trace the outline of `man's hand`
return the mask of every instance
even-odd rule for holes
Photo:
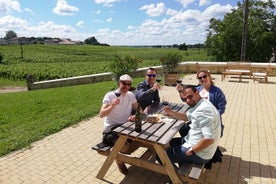
[[[184,90],[183,89],[182,85],[177,83],[176,88],[176,90],[180,92]]]
[[[191,149],[187,149],[186,154],[185,152],[186,156],[190,156],[193,155],[192,151],[189,150]]]
[[[114,106],[119,104],[120,102],[121,101],[117,98],[116,98],[112,100],[111,105]]]
[[[173,112],[171,108],[168,106],[164,106],[163,110],[164,110],[167,114],[172,115],[172,111]]]
[[[135,115],[131,115],[128,119],[128,121],[135,121]]]
[[[152,91],[156,91],[156,90],[160,89],[160,84],[158,83],[154,83],[153,87],[151,89]]]

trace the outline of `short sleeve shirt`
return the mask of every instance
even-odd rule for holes
[[[104,126],[107,127],[113,125],[122,124],[128,121],[128,119],[131,114],[132,108],[134,103],[137,102],[134,93],[130,92],[130,91],[125,94],[127,95],[122,95],[118,97],[115,95],[114,91],[110,92],[109,92],[104,96],[103,100],[103,104],[111,104],[111,103],[113,99],[118,98],[120,99],[120,103],[114,107],[110,113],[105,117]]]

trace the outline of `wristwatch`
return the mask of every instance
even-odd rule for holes
[[[191,146],[189,149],[189,151],[191,151],[194,155],[195,153],[192,148]]]

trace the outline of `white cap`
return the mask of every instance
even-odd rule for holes
[[[133,80],[129,75],[125,74],[119,77],[121,78],[118,80],[123,81],[128,81],[132,82]]]

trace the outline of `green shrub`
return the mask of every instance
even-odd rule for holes
[[[161,65],[163,66],[164,72],[165,73],[177,73],[177,71],[175,71],[176,68],[183,58],[182,54],[175,52],[176,53],[169,52],[171,53],[166,54],[166,56],[160,58]]]
[[[118,81],[120,76],[124,74],[128,74],[133,76],[133,73],[138,69],[139,63],[143,62],[141,61],[143,60],[135,56],[126,55],[126,56],[115,55],[115,56],[111,63],[110,64],[110,70],[113,74],[114,76],[114,80],[117,81]]]

